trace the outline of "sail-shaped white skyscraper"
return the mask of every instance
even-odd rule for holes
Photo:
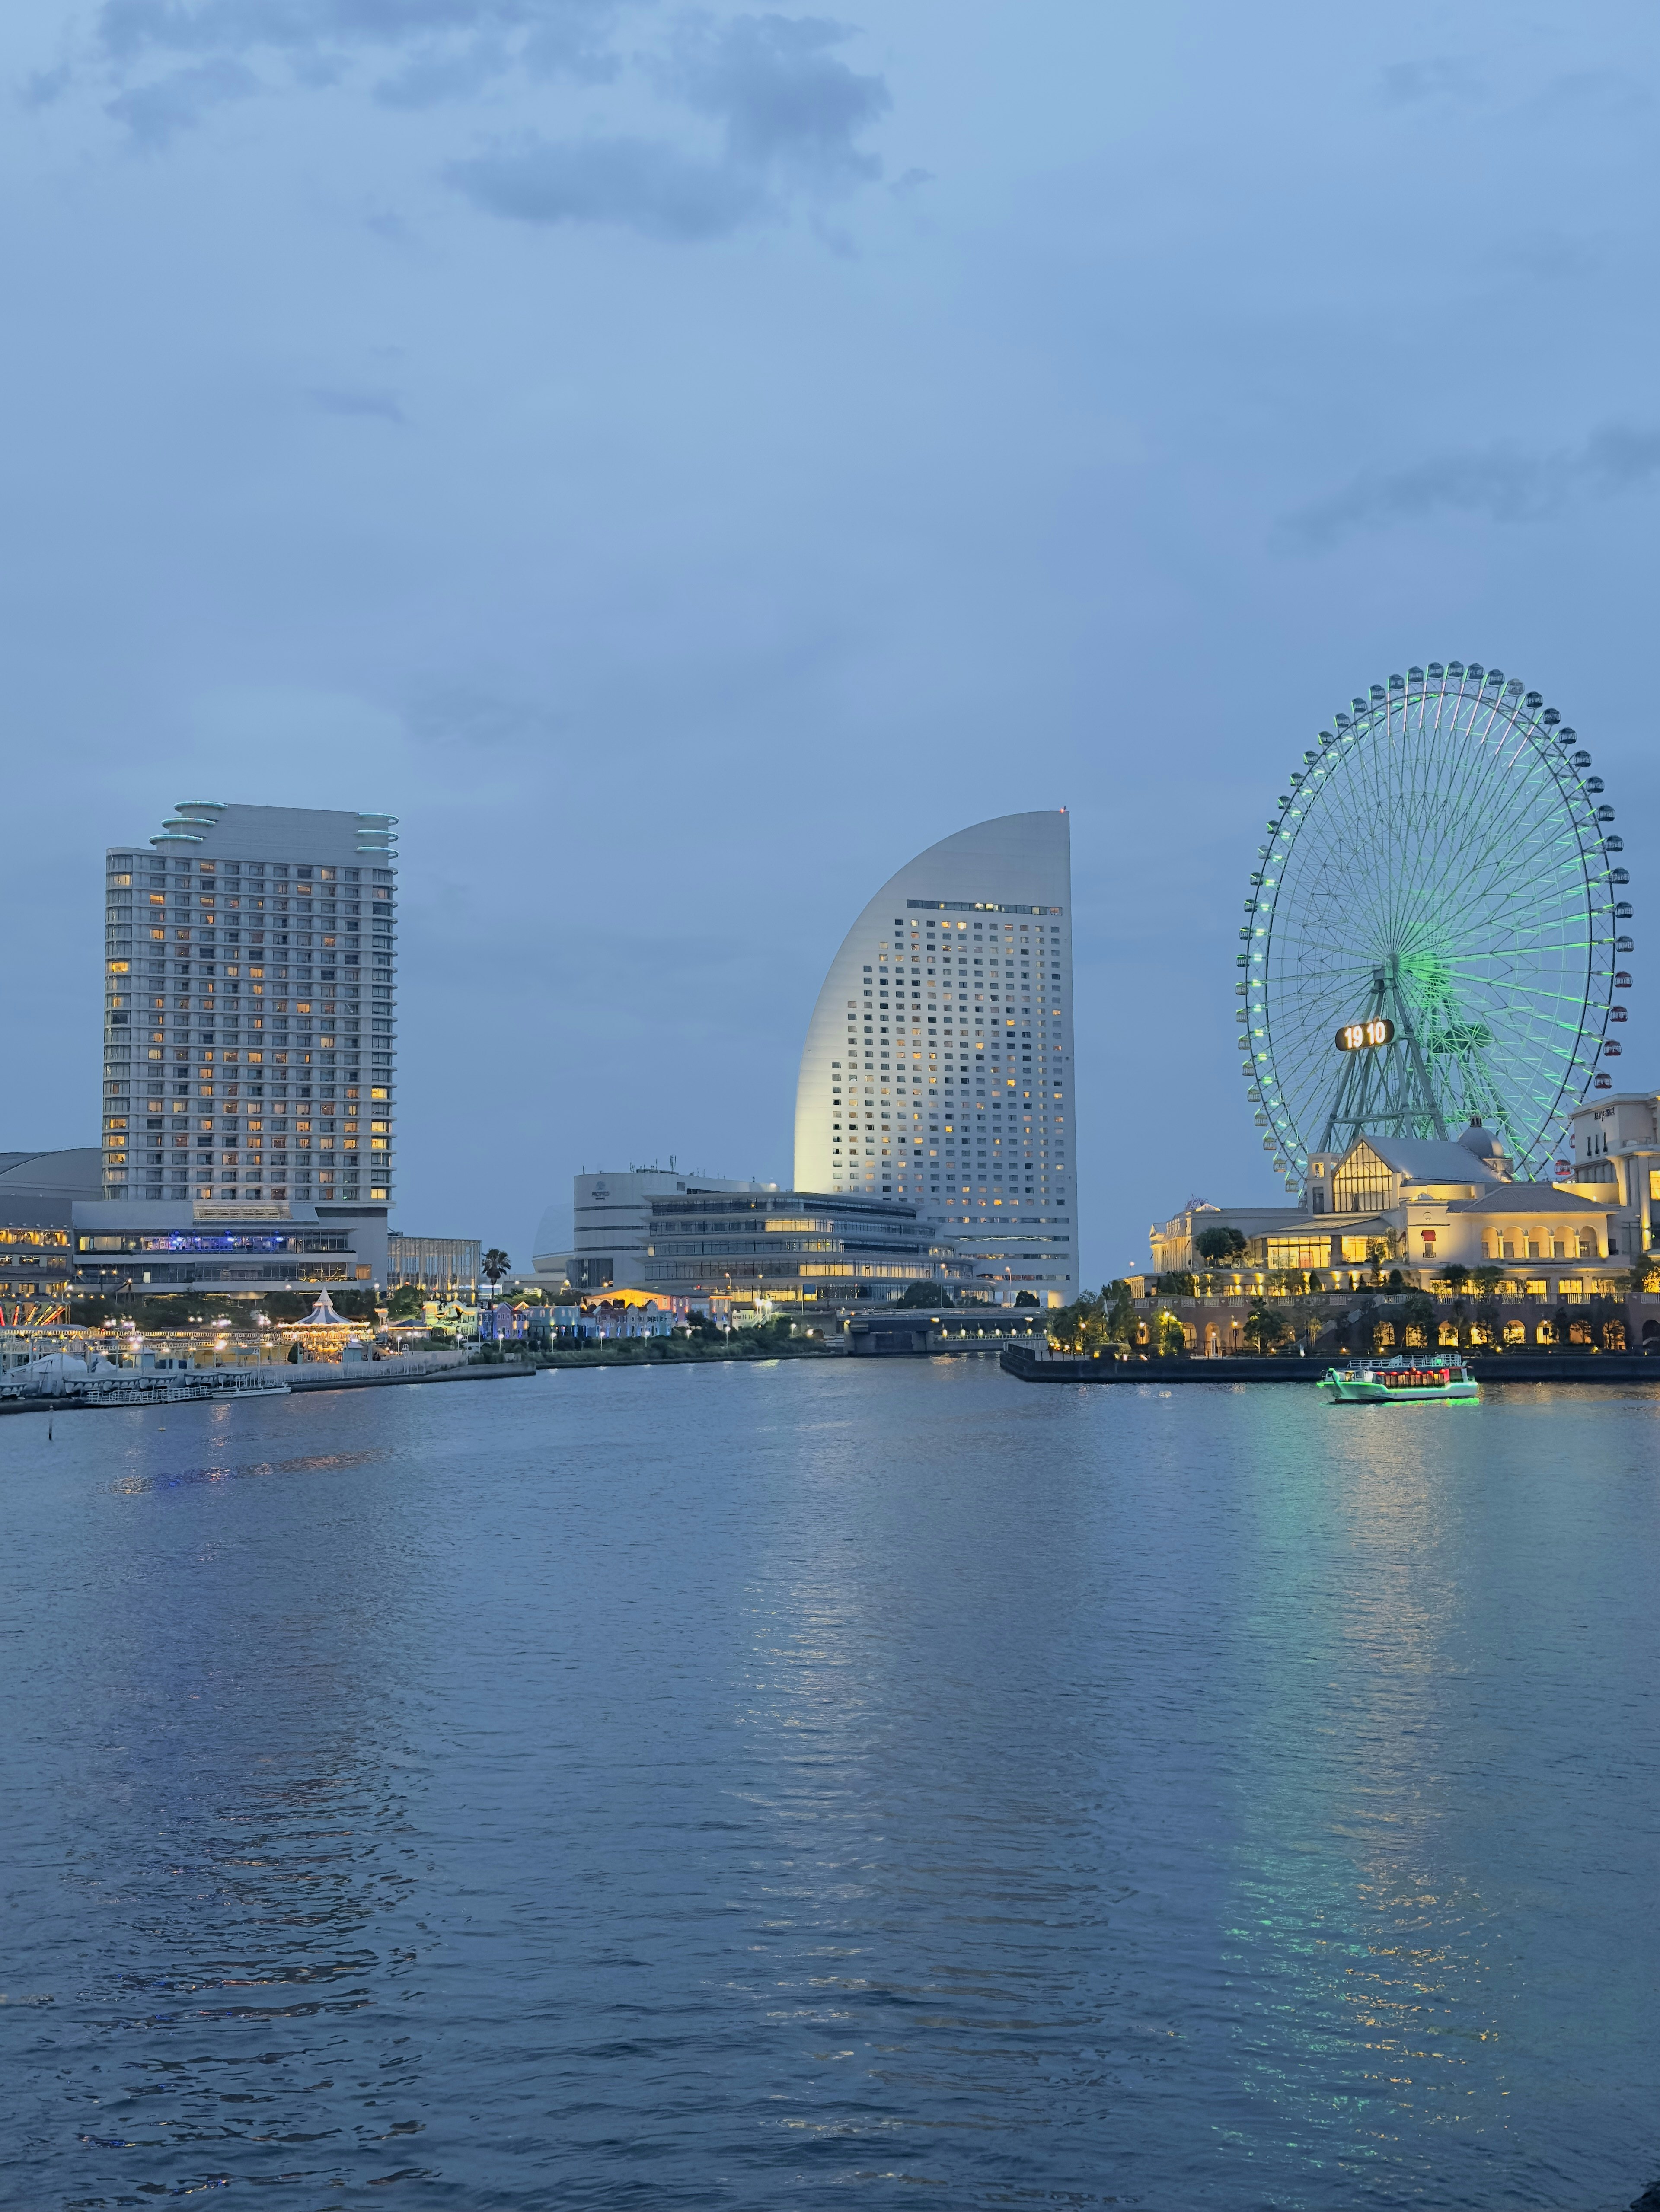
[[[814,1009],[800,1065],[795,1121],[794,1183],[797,1190],[889,1196],[918,1204],[972,1261],[978,1289],[1008,1302],[1027,1289],[1044,1304],[1067,1303],[1077,1291],[1069,817],[1061,810],[1001,817],[954,834],[909,861],[866,906],[837,951]]]

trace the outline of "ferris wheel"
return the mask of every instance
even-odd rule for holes
[[[1289,1191],[1301,1188],[1311,1153],[1341,1153],[1358,1133],[1448,1139],[1476,1117],[1499,1133],[1519,1175],[1539,1170],[1563,1115],[1593,1087],[1612,1087],[1602,1064],[1621,1053],[1610,1029],[1627,1018],[1614,994],[1630,987],[1627,878],[1602,780],[1556,710],[1499,670],[1450,661],[1392,676],[1335,716],[1289,777],[1246,898],[1239,1041],[1258,1127]]]

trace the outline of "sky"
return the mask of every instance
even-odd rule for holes
[[[797,1059],[824,970],[865,900],[916,851],[975,820],[1055,804],[1073,813],[1080,1236],[1087,1280],[1145,1261],[1147,1225],[1187,1201],[1283,1202],[1244,1099],[1231,1017],[1240,908],[1273,799],[1334,709],[1408,664],[1458,656],[1520,675],[1579,730],[1619,814],[1638,915],[1625,1082],[1660,1083],[1641,903],[1658,805],[1648,666],[1660,452],[1655,229],[1659,18],[1636,5],[1316,7],[869,4],[832,14],[570,0],[14,0],[0,21],[4,566],[1,607],[10,831],[0,1008],[13,1061],[4,1149],[94,1143],[100,1068],[101,855],[191,798],[391,810],[401,822],[400,1227],[496,1242],[528,1266],[534,1225],[578,1169],[659,1163],[788,1182]]]

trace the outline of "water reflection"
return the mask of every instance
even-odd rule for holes
[[[125,1436],[91,1415],[53,1442],[99,1476],[106,1505],[80,1495],[81,1577],[99,1585],[96,1603],[68,1607],[52,1626],[65,1662],[45,1698],[59,1723],[51,1802],[36,1802],[35,1850],[59,1863],[60,1960],[73,1976],[55,1991],[48,2040],[58,2092],[42,2091],[37,2148],[45,2171],[60,2172],[71,2131],[81,2155],[68,2163],[80,2202],[258,2181],[354,2188],[382,2166],[388,2119],[366,2118],[347,2080],[373,2067],[377,2091],[413,2090],[419,2068],[412,2049],[396,2053],[388,2012],[416,1955],[399,1924],[413,1886],[404,1782],[409,1768],[378,1626],[409,1601],[408,1551],[378,1540],[362,1495],[319,1516],[314,1480],[385,1465],[386,1447],[295,1451],[292,1444],[321,1423],[267,1424],[278,1449],[257,1456],[259,1425],[227,1407],[214,1422],[117,1416]],[[216,1431],[230,1449],[191,1455]]]
[[[0,1425],[14,1537],[8,1579],[15,1996],[0,2011],[16,2202],[112,2205],[218,2185],[283,2187],[303,2206],[379,2202],[380,2184],[456,2206],[835,2204],[866,2198],[1288,2206],[1626,2203],[1650,2177],[1647,2056],[1660,2023],[1652,1587],[1660,1547],[1651,1395],[1496,1393],[1474,1416],[1325,1409],[1302,1391],[1031,1390],[960,1363],[565,1376],[532,1386],[401,1393],[65,1421],[50,1453]]]

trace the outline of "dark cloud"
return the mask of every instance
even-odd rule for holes
[[[857,74],[830,50],[851,33],[826,20],[743,16],[718,26],[699,18],[683,23],[668,57],[652,70],[660,91],[724,126],[720,155],[707,158],[651,138],[613,137],[566,142],[529,140],[451,165],[450,180],[477,204],[497,214],[537,222],[609,222],[678,242],[705,240],[780,210],[789,195],[836,193],[879,175],[879,163],[856,143],[891,104],[882,79]]]
[[[395,396],[385,391],[334,387],[315,387],[305,393],[308,404],[317,411],[338,416],[377,418],[402,425],[407,418]]]
[[[728,161],[736,167],[759,172],[788,169],[830,188],[870,179],[879,165],[854,142],[888,111],[891,98],[880,77],[858,75],[830,50],[850,36],[848,27],[828,21],[770,15],[740,17],[718,26],[704,21],[684,25],[663,73],[666,87],[696,110],[724,125]]]
[[[251,96],[261,88],[258,77],[241,64],[224,58],[181,69],[119,94],[106,103],[106,112],[126,127],[135,140],[147,148],[159,149],[183,131],[195,126],[208,112],[229,101]]]
[[[493,213],[533,223],[598,222],[624,225],[658,238],[682,242],[702,240],[730,231],[764,210],[766,197],[757,179],[727,163],[696,160],[655,141],[614,137],[562,144],[533,141],[488,152],[450,166],[448,178],[475,204]]]
[[[1286,518],[1282,534],[1306,549],[1323,547],[1364,529],[1422,520],[1441,512],[1463,513],[1504,525],[1548,519],[1579,498],[1611,496],[1646,484],[1660,473],[1660,432],[1614,425],[1594,432],[1579,447],[1541,454],[1512,444],[1498,444],[1481,451],[1450,454],[1398,471],[1364,471],[1341,489]]]
[[[679,146],[668,136],[601,132],[562,139],[533,137],[483,149],[449,167],[449,180],[478,207],[525,222],[617,223],[665,240],[695,240],[721,234],[805,193],[823,198],[876,178],[880,166],[859,142],[891,105],[881,77],[856,72],[835,51],[852,33],[829,19],[768,13],[717,20],[701,15],[682,17],[662,53],[630,58],[662,100],[719,126],[719,149]],[[222,102],[259,88],[333,86],[368,58],[382,70],[373,94],[382,106],[415,110],[473,99],[512,76],[600,83],[622,73],[616,35],[625,7],[648,8],[653,0],[106,0],[97,18],[97,50],[119,87],[107,110],[147,146],[161,146]],[[63,86],[44,77],[32,96],[38,106],[58,96]],[[159,76],[139,82],[146,67],[185,60]]]

